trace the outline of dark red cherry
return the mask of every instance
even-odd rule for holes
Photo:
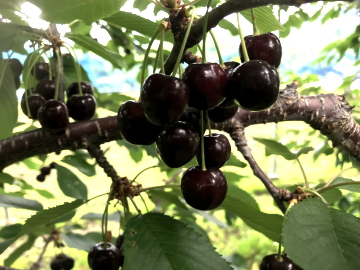
[[[117,121],[119,130],[124,140],[132,144],[145,145],[149,145],[155,142],[159,134],[162,129],[162,127],[153,124],[149,122],[144,113],[143,108],[141,103],[134,101],[126,101],[120,106],[117,117]]]
[[[279,91],[279,77],[276,69],[265,61],[257,60],[252,60],[243,64],[235,69],[232,75],[230,83],[231,83],[231,95],[236,99],[239,104],[239,106],[246,110],[253,111],[259,111],[264,110],[272,106],[277,99]]]
[[[28,118],[33,119],[37,119],[37,115],[38,111],[40,108],[45,102],[45,100],[41,95],[37,94],[33,94],[28,96],[29,114],[28,113],[26,104],[25,93],[24,93],[22,97],[21,104],[21,108],[23,112]]]
[[[180,119],[181,122],[185,122],[197,136],[199,136],[200,126],[200,111],[194,108],[190,108],[188,107],[186,111],[183,114]]]
[[[272,254],[264,257],[260,265],[260,270],[301,270],[301,268],[292,262],[287,256],[283,255],[281,255],[282,259],[282,261],[278,261],[277,258],[278,255],[276,254]]]
[[[54,100],[52,99],[45,102],[40,108],[37,115],[39,121],[43,129],[50,133],[55,134],[65,130],[69,123],[69,116],[67,108],[65,104],[58,100]]]
[[[260,60],[265,61],[276,68],[278,68],[280,64],[282,55],[282,48],[281,43],[278,37],[272,33],[264,33],[264,34],[253,36],[247,36],[244,38],[248,54],[250,60]],[[239,51],[242,62],[244,62],[244,58],[242,49],[240,43]]]
[[[51,168],[52,167],[46,166],[44,168],[43,166],[40,170],[40,173],[45,176],[50,174]]]
[[[44,97],[45,100],[55,99],[55,91],[56,87],[55,80],[43,79],[45,80],[40,81],[36,86],[36,93]]]
[[[219,106],[212,109],[208,111],[208,113],[210,120],[216,123],[219,123],[224,122],[230,119],[235,116],[235,115],[238,110],[238,106],[236,104],[235,106],[229,107],[221,107]]]
[[[120,259],[121,255],[119,249],[112,244],[111,243],[107,243],[107,247],[104,247],[104,243],[102,242],[97,244],[91,248],[88,254],[88,264],[91,270],[118,270],[120,266]]]
[[[43,182],[45,181],[45,176],[41,174],[39,175],[37,175],[36,179],[38,180],[36,181]]]
[[[92,84],[88,82],[82,82],[80,83],[83,95],[87,94],[92,95],[94,95],[94,92]],[[68,98],[73,95],[76,94],[80,94],[79,89],[79,87],[78,82],[73,82],[75,83],[70,84],[66,92],[67,92],[67,96]]]
[[[19,77],[22,73],[23,69],[23,65],[22,64],[19,60],[15,58],[12,58],[8,60],[7,63],[12,72],[14,78],[15,77]]]
[[[156,141],[156,146],[157,152],[161,159],[167,166],[172,168],[176,168],[180,167],[188,162],[195,156],[199,140],[199,138],[191,129],[186,123],[182,122],[178,122],[173,125],[164,128],[159,135]]]
[[[224,70],[219,64],[215,63],[194,63],[186,67],[183,74],[183,79],[190,89],[190,93],[189,106],[201,110],[208,110],[213,108],[220,104],[225,98],[227,81],[227,76]]]
[[[59,254],[52,260],[50,265],[51,269],[52,270],[71,270],[74,266],[74,259],[64,254]]]
[[[221,134],[215,133],[211,136],[207,135],[204,136],[204,148],[205,164],[206,168],[221,168],[228,160],[230,158],[231,148],[229,141],[225,135]],[[196,156],[199,164],[201,164],[201,157],[200,148],[199,148]]]
[[[124,262],[124,254],[123,256],[124,250],[124,235],[122,234],[120,234],[117,239],[116,242],[116,246],[119,250],[121,255],[120,260],[120,266],[123,266]]]
[[[74,119],[75,120],[79,121],[91,119],[94,115],[96,110],[96,101],[94,97],[94,96],[86,94],[82,96],[75,94],[68,99],[66,105],[67,105],[70,117]]]
[[[44,62],[39,62],[41,63],[35,63],[34,67],[32,68],[31,73],[35,78],[36,80],[40,81],[44,79],[49,77],[49,64]]]
[[[183,196],[186,202],[192,207],[199,210],[211,210],[216,208],[222,203],[226,196],[227,192],[227,183],[225,175],[217,168],[211,168],[203,171],[199,166],[194,166],[186,170],[183,175],[181,181],[181,188]]]
[[[232,74],[235,68],[239,66],[241,64],[235,61],[227,61],[229,62],[224,62],[225,67],[224,70],[227,76],[228,81],[227,86],[226,93],[226,97],[224,101],[220,104],[219,103],[218,107],[223,107],[225,108],[230,107],[237,106],[237,105],[234,101],[233,97],[230,96],[231,91],[229,89],[231,85],[230,82]]]
[[[141,103],[143,104],[144,112],[147,118],[151,123],[162,126],[170,125],[178,121],[181,116],[187,108],[189,99],[189,88],[182,79],[162,74],[151,74],[145,81],[141,93]]]

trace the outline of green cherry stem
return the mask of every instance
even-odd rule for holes
[[[163,47],[164,41],[165,39],[166,31],[164,28],[161,32],[161,37],[160,46],[159,51],[160,49],[160,57],[161,69],[161,73],[164,74],[165,74],[164,60]]]
[[[209,32],[213,40],[218,56],[219,60],[219,64],[223,67],[224,65],[220,50],[216,39],[214,34],[212,30],[209,31]]]
[[[195,8],[193,8],[189,23],[188,23],[187,27],[182,44],[179,52],[178,57],[174,66],[177,67],[180,63],[183,56],[184,51],[187,41],[192,25],[195,15]],[[176,74],[176,68],[175,68],[172,73],[172,76],[175,76]]]
[[[181,62],[178,67],[178,70],[179,78],[181,78],[183,73],[182,71],[182,67]]]
[[[77,63],[77,58],[75,61],[75,57],[73,57],[71,53],[69,48],[66,46],[64,47],[67,49],[69,53],[72,57],[73,62],[77,76],[77,80],[79,92],[79,93],[82,97],[83,95],[81,84],[82,79],[81,77],[81,73],[78,62]],[[75,54],[74,51],[73,53]]]
[[[348,170],[355,168],[356,167],[353,166],[346,168],[342,170],[327,182],[322,188],[322,189],[327,187],[338,177],[343,173]]]
[[[324,192],[329,190],[340,186],[353,185],[359,185],[360,183],[360,181],[348,181],[340,183],[339,183],[325,187],[325,186],[316,190],[317,192],[321,194],[321,193],[325,193]]]
[[[55,84],[56,82],[55,89],[55,94],[54,99],[57,100],[58,100],[59,96],[60,79],[60,76],[56,76],[55,79],[56,79]],[[57,47],[56,46],[55,51],[58,61],[57,60],[58,66],[58,72],[60,72],[61,66],[61,61],[60,54],[59,50],[61,50]]]
[[[108,214],[108,207],[111,199],[112,193],[112,188],[111,188],[109,193],[108,200],[107,198],[105,209],[102,218],[102,231],[103,241],[105,245],[106,248],[107,244],[107,232]]]
[[[320,193],[314,190],[306,188],[303,188],[302,187],[303,191],[313,194],[321,199],[323,203],[326,203],[324,204],[328,205],[327,201],[320,195]]]
[[[204,171],[206,170],[205,163],[204,146],[204,132],[203,134],[204,126],[204,115],[203,110],[200,110],[200,133],[201,147],[200,152],[201,150],[201,164],[198,164],[201,166],[201,170]]]
[[[247,62],[250,60],[248,55],[245,43],[244,37],[240,24],[240,13],[237,13],[237,17],[238,29],[241,41],[242,50],[244,55],[244,59],[246,63]]]
[[[149,53],[152,45],[159,33],[161,32],[162,28],[161,23],[156,30],[152,38],[151,39],[146,51],[145,54],[142,67],[141,74],[140,89],[142,89],[142,86],[144,82],[145,78],[145,70],[146,70]]]
[[[142,192],[155,189],[159,189],[172,188],[178,188],[181,186],[177,185],[163,185],[159,186],[155,186],[139,189],[137,194],[140,194]]]
[[[208,21],[208,11],[211,4],[211,0],[208,0],[206,13],[204,18],[203,31],[203,39],[202,56],[202,63],[206,63],[206,52],[205,54],[206,42],[207,29]]]
[[[142,195],[143,194],[139,194],[139,196],[143,203],[145,207],[147,212],[149,212],[148,206],[147,205]]]
[[[209,134],[210,138],[212,135],[210,122],[210,119],[208,115],[208,110],[205,111],[205,112],[207,123]]]
[[[155,59],[153,69],[153,73],[155,73],[157,68],[158,59],[159,59],[160,50],[157,50]]]
[[[158,167],[158,165],[155,165],[148,167],[140,171],[134,178],[130,183],[131,184],[136,181],[136,180],[141,174],[147,170]]]
[[[257,27],[256,22],[255,10],[252,7],[251,9],[251,13],[253,28],[253,36],[259,35],[260,33]]]
[[[309,188],[309,183],[307,178],[303,167],[300,161],[298,156],[296,155],[295,154],[295,158],[299,165],[304,178],[306,188],[310,189]]]
[[[139,215],[141,215],[141,212],[137,206],[134,200],[133,201],[133,197],[130,195],[128,196],[130,200],[134,206]]]

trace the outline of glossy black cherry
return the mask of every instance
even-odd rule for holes
[[[124,254],[124,235],[122,234],[120,234],[117,239],[116,242],[116,247],[119,249],[121,257],[120,255],[120,266],[123,266],[125,257],[124,258],[123,252]]]
[[[178,122],[173,125],[164,128],[159,135],[156,141],[156,146],[157,152],[163,162],[169,167],[173,168],[177,168],[185,164],[191,160],[196,154],[197,147],[199,142],[199,138],[191,129],[186,123],[182,122]]]
[[[206,168],[220,168],[227,162],[230,157],[231,151],[231,147],[229,141],[225,135],[221,134],[215,133],[211,136],[207,135],[204,136],[204,148],[205,164]],[[199,148],[196,156],[199,164],[201,164],[201,157],[200,148]]]
[[[69,97],[66,104],[67,105],[70,117],[77,121],[81,121],[90,119],[94,116],[96,109],[96,101],[94,97],[94,96],[87,94],[81,96],[76,94],[75,94]]]
[[[119,249],[112,244],[111,243],[107,243],[107,247],[104,247],[104,243],[102,242],[97,244],[91,248],[88,254],[88,264],[91,270],[118,270],[120,266],[120,259],[121,255]]]
[[[51,269],[52,270],[71,270],[74,266],[74,259],[64,254],[59,254],[52,260],[50,265]]]
[[[40,81],[44,79],[49,77],[49,64],[44,62],[39,62],[41,63],[36,63],[31,71],[32,75],[34,76],[36,80]]]
[[[265,61],[257,60],[252,60],[237,67],[234,71],[231,78],[231,95],[236,99],[239,104],[239,106],[246,110],[253,111],[259,111],[264,110],[272,106],[277,99],[279,91],[279,85],[280,83],[278,73],[276,69]]]
[[[37,115],[38,111],[43,104],[45,103],[45,99],[40,95],[35,93],[31,95],[28,96],[28,100],[29,110],[30,114],[28,114],[26,103],[25,94],[25,92],[22,97],[21,104],[21,108],[23,112],[28,118],[33,119],[37,119]]]
[[[278,255],[276,254],[272,254],[264,257],[260,265],[260,270],[301,270],[301,268],[292,262],[287,256],[283,255],[281,255],[282,259],[282,261],[278,261],[277,258]]]
[[[225,175],[217,168],[211,168],[203,171],[199,166],[194,166],[186,170],[183,175],[181,181],[181,188],[183,196],[186,202],[192,207],[199,210],[211,210],[217,208],[222,203],[226,196],[227,192],[227,183]]]
[[[40,108],[37,115],[39,121],[44,130],[48,131],[50,133],[55,134],[65,130],[69,123],[69,116],[67,108],[65,104],[58,100],[54,100],[52,99],[45,102]]]
[[[45,80],[40,81],[36,86],[36,93],[44,97],[45,100],[55,99],[55,91],[56,87],[55,80],[43,79]]]
[[[208,113],[210,120],[216,123],[221,123],[231,119],[231,118],[235,116],[235,115],[238,110],[238,106],[236,105],[229,107],[221,107],[219,106],[212,109],[208,111]]]
[[[155,142],[159,134],[162,129],[162,127],[153,124],[149,122],[144,113],[143,108],[141,103],[134,101],[126,101],[120,106],[117,117],[117,121],[119,130],[124,140],[132,144],[143,145],[149,145]]]
[[[224,70],[227,76],[228,81],[227,85],[226,94],[226,99],[215,108],[220,107],[226,108],[236,106],[238,105],[235,102],[233,97],[231,97],[230,92],[231,94],[230,86],[231,88],[231,84],[230,82],[232,74],[235,68],[239,66],[241,64],[235,61],[226,61],[228,62],[224,62],[225,67]]]
[[[181,116],[185,111],[188,105],[189,99],[189,89],[185,82],[181,79],[163,74],[151,74],[145,81],[141,93],[141,102],[143,105],[145,115],[151,123],[162,126],[170,125],[178,121]]]
[[[248,54],[250,60],[260,60],[265,61],[276,68],[278,68],[281,62],[282,52],[282,48],[281,43],[279,39],[275,34],[271,33],[264,33],[264,34],[253,36],[246,36],[244,39]],[[239,52],[242,62],[244,62],[244,58],[242,49],[240,44],[239,48]]]
[[[201,110],[208,110],[213,108],[223,102],[226,96],[227,75],[223,69],[219,64],[215,63],[194,63],[186,67],[183,74],[183,79],[190,89],[189,106]]]
[[[94,95],[94,92],[92,84],[88,82],[82,82],[80,83],[83,95],[87,94],[92,95]],[[72,95],[76,94],[80,94],[79,90],[79,86],[78,82],[73,82],[75,83],[70,84],[67,90],[66,90],[68,99]]]
[[[15,58],[12,58],[8,60],[7,63],[12,72],[14,78],[15,77],[19,77],[22,73],[23,69],[23,65],[22,64],[19,60]]]

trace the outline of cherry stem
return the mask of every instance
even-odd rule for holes
[[[195,0],[193,1],[179,5],[179,8],[186,7],[186,6],[193,5],[199,2],[200,1],[202,0]]]
[[[143,203],[145,207],[147,212],[149,212],[149,210],[145,201],[142,195],[143,194],[139,194],[139,196]]]
[[[155,59],[153,69],[153,73],[155,73],[157,68],[158,58],[159,58],[160,50],[157,50]]]
[[[200,110],[200,131],[201,149],[201,165],[199,164],[201,166],[201,170],[204,171],[206,170],[205,163],[204,146],[204,132],[203,134],[204,126],[204,115],[203,110]]]
[[[319,193],[324,193],[324,192],[329,190],[340,186],[353,185],[359,185],[360,183],[360,181],[348,181],[340,183],[339,183],[325,187],[320,188],[316,190]]]
[[[295,154],[295,158],[299,165],[304,178],[306,188],[309,188],[309,183],[307,178],[303,167],[300,161],[298,156],[296,155]]]
[[[130,215],[129,206],[127,200],[127,198],[128,197],[124,196],[122,201],[123,203],[124,213],[126,222],[130,219]]]
[[[198,44],[197,43],[197,47],[200,53],[201,54],[202,54],[202,50],[200,45]]]
[[[220,50],[216,39],[214,34],[212,30],[209,31],[209,32],[213,40],[218,56],[219,60],[219,64],[223,67],[224,65]]]
[[[311,189],[306,188],[302,188],[304,192],[307,192],[315,195],[321,199],[323,203],[326,203],[324,204],[328,205],[327,201],[316,191]]]
[[[105,209],[102,218],[102,232],[103,240],[105,248],[107,248],[107,232],[108,214],[108,208],[112,195],[112,188],[111,188],[109,193],[108,200],[107,198]]]
[[[281,231],[279,239],[278,251],[277,256],[277,261],[281,261],[283,260],[281,255],[282,241],[282,231],[284,227],[286,220],[287,217],[289,213],[291,208],[295,205],[294,203],[290,203],[284,214],[282,225]]]
[[[54,99],[57,100],[58,100],[59,96],[60,77],[58,73],[58,77],[57,75],[55,78],[56,80],[55,84],[56,82],[55,91],[55,95]],[[61,67],[61,62],[59,50],[59,47],[57,47],[56,46],[55,51],[57,58],[58,62],[57,60],[58,66],[58,72],[59,74]]]
[[[346,168],[342,170],[327,182],[321,189],[328,187],[333,181],[343,173],[348,170],[355,168],[356,167],[352,166],[347,168]]]
[[[164,60],[163,49],[163,45],[165,38],[165,36],[166,32],[164,28],[161,32],[161,37],[160,46],[159,51],[160,49],[160,55],[161,69],[161,73],[165,74]]]
[[[203,40],[202,57],[202,63],[206,63],[206,49],[205,51],[206,45],[206,37],[207,33],[208,17],[208,12],[211,2],[211,0],[208,0],[206,13],[204,18],[203,31]]]
[[[158,165],[153,165],[155,166],[151,166],[144,169],[139,172],[130,183],[131,184],[136,181],[136,180],[141,174],[147,170],[149,170],[149,169],[158,167]]]
[[[212,136],[211,127],[210,120],[208,114],[208,110],[205,111],[207,122],[207,124],[210,138]]]
[[[254,8],[251,8],[251,13],[253,28],[253,36],[259,35],[260,33],[257,27],[256,23],[256,19],[255,12]]]
[[[132,196],[130,195],[128,195],[128,196],[130,200],[134,206],[139,215],[141,215],[141,212],[137,206]]]
[[[244,57],[245,62],[248,62],[250,60],[248,55],[245,43],[244,36],[242,30],[240,26],[240,13],[237,13],[238,30],[240,37],[241,41],[241,45]]]
[[[181,62],[178,67],[178,70],[179,78],[181,78],[183,73],[182,71],[182,67]]]
[[[150,0],[148,1],[154,4],[160,9],[166,12],[170,11],[160,3],[158,1],[152,0]]]
[[[183,56],[184,51],[187,41],[192,25],[195,15],[195,8],[193,8],[189,23],[188,23],[187,27],[182,44],[176,61],[175,66],[174,64],[175,67],[179,65]],[[175,76],[176,74],[176,69],[174,69],[172,73],[172,76]]]
[[[141,88],[142,90],[142,86],[144,82],[145,78],[145,70],[147,67],[147,63],[150,50],[153,43],[158,35],[162,29],[163,28],[159,25],[150,41],[150,42],[145,53],[144,60],[143,59],[143,64],[141,72],[140,90]]]
[[[75,51],[71,46],[70,48],[72,49],[73,55],[71,53],[68,47],[65,46],[65,47],[68,51],[72,57],[74,65],[77,75],[78,83],[79,93],[82,97],[83,94],[81,85],[82,79],[81,71],[78,59],[77,58]]]
[[[174,188],[178,188],[181,186],[177,185],[162,185],[160,186],[156,186],[144,188],[138,190],[138,194],[140,195],[140,193],[146,191],[156,189]]]

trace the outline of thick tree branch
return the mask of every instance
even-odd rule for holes
[[[209,12],[207,29],[208,31],[214,27],[224,18],[229,15],[233,13],[239,12],[244,10],[257,7],[271,5],[278,5],[299,6],[303,4],[309,3],[320,2],[317,0],[248,0],[244,1],[236,0],[230,0],[215,8]],[[174,67],[175,63],[180,50],[186,28],[182,26],[180,33],[175,34],[180,38],[175,38],[175,43],[169,56],[165,63],[165,73],[170,75]],[[185,48],[190,48],[197,44],[201,41],[202,37],[202,28],[203,30],[204,16],[195,22],[192,28]],[[172,25],[176,25],[178,21],[171,21]],[[342,2],[353,2],[353,0],[345,0]],[[176,17],[170,17],[171,20],[176,19]],[[331,0],[328,2],[333,2],[337,0]]]

